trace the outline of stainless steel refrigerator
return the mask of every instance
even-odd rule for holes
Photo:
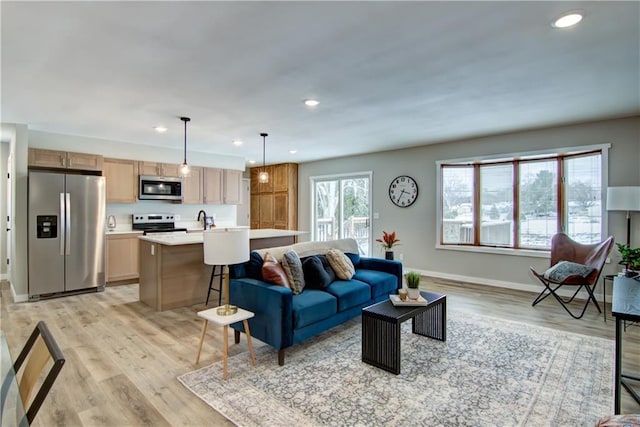
[[[29,171],[28,182],[28,262],[28,291],[30,300],[66,292],[76,292],[82,290],[103,290],[105,285],[105,178],[100,176],[57,173],[40,171]]]

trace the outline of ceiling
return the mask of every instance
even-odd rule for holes
[[[233,155],[262,161],[262,132],[266,132],[266,163],[301,162],[578,122],[640,114],[640,2],[628,2],[100,2],[11,2],[1,1],[1,120],[5,123],[25,123],[30,129],[181,149],[185,130],[179,116],[189,116],[188,151]],[[577,27],[563,30],[552,28],[550,22],[567,10],[584,10],[585,18]],[[314,110],[302,105],[305,98],[316,98],[321,102]],[[170,129],[162,135],[153,130],[157,124]],[[231,144],[234,139],[245,141],[241,148]]]

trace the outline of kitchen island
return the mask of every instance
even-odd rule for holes
[[[202,231],[201,232],[177,233],[161,235],[150,235],[138,237],[140,241],[139,252],[140,271],[139,286],[139,299],[156,310],[161,311],[203,303],[206,299],[212,267],[204,264]],[[291,230],[259,229],[250,231],[250,250],[293,244],[297,241],[298,236],[308,234],[307,232]]]

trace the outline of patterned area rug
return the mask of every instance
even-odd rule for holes
[[[402,373],[397,376],[361,362],[360,318],[354,319],[315,338],[286,350],[285,367],[277,366],[277,352],[267,345],[256,350],[257,366],[252,369],[247,352],[229,359],[229,380],[222,381],[222,362],[179,376],[178,380],[213,408],[240,426],[309,426],[324,425],[347,426],[406,426],[410,425],[441,426],[593,426],[599,417],[611,413],[613,405],[613,341],[595,338],[481,316],[449,312],[447,327],[447,342],[441,342],[412,334],[410,322],[404,322],[402,329]]]

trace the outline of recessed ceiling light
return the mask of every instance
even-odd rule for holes
[[[154,129],[159,133],[163,133],[167,131],[168,129],[164,126],[155,126]]]
[[[242,142],[244,141],[240,140],[237,139],[232,141],[233,145],[238,146],[240,146],[244,143]]]
[[[306,99],[305,101],[304,99],[304,104],[309,107],[316,107],[319,103],[319,101],[315,99]]]
[[[560,17],[553,22],[552,26],[556,28],[566,28],[571,27],[579,23],[583,18],[583,14],[578,12],[569,12]]]
[[[293,149],[289,150],[289,153],[292,154],[296,154],[297,152],[297,150]]]
[[[253,164],[257,163],[256,162],[256,160],[249,160],[248,163]]]

